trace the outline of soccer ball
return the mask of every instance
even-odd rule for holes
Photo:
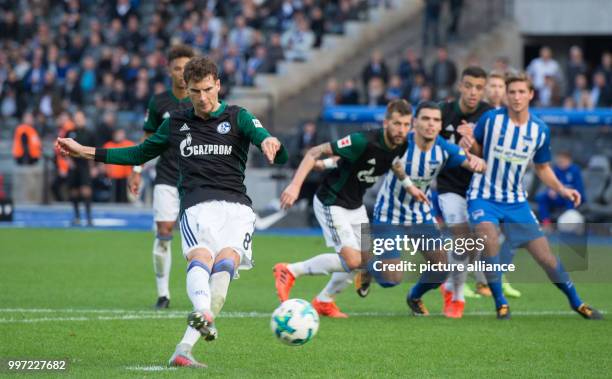
[[[303,345],[312,339],[318,331],[319,323],[319,315],[309,302],[301,299],[289,299],[281,304],[273,313],[271,319],[271,328],[276,337],[282,342],[288,345],[295,346]]]

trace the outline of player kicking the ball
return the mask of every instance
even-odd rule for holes
[[[485,240],[485,263],[499,264],[499,234],[497,228],[500,223],[510,249],[523,245],[543,269],[551,280],[568,298],[571,308],[587,319],[603,319],[602,314],[582,301],[578,295],[574,285],[562,264],[553,254],[549,244],[527,202],[527,195],[522,186],[522,179],[529,163],[533,162],[536,174],[544,184],[566,199],[571,200],[577,207],[581,201],[580,194],[575,190],[564,187],[555,175],[549,164],[551,158],[550,145],[550,130],[544,122],[529,112],[529,103],[534,95],[533,85],[525,74],[517,74],[506,78],[506,86],[508,107],[487,112],[478,122],[472,134],[466,134],[460,142],[461,146],[483,157],[487,164],[487,172],[473,175],[467,195],[470,223],[475,226],[476,233]],[[510,309],[502,289],[500,271],[490,271],[485,274],[495,302],[497,319],[510,319]]]
[[[486,166],[483,160],[473,155],[467,156],[460,147],[447,141],[439,135],[442,125],[442,115],[440,106],[433,102],[423,102],[417,107],[414,124],[414,132],[409,133],[407,137],[408,149],[401,159],[401,163],[410,180],[424,193],[428,193],[432,181],[443,171],[457,167],[461,167],[473,172],[483,172]],[[440,238],[440,234],[428,203],[420,203],[413,198],[400,186],[394,174],[389,171],[378,193],[374,213],[374,223],[406,226],[405,231],[414,237]],[[393,250],[371,258],[367,265],[368,275],[362,275],[364,279],[361,288],[365,288],[369,278],[374,277],[377,283],[383,287],[392,287],[400,284],[404,272],[378,270],[374,264],[378,261],[392,264],[400,262],[400,250]],[[421,299],[426,292],[439,286],[446,277],[446,272],[425,271],[407,296],[407,302],[414,315],[429,315]],[[446,263],[446,252],[434,249],[430,250],[424,249],[422,252],[430,263]],[[393,238],[398,233],[391,233]]]
[[[363,200],[364,191],[375,183],[378,177],[386,173],[395,161],[397,162],[406,150],[406,138],[412,118],[412,107],[404,100],[394,100],[388,104],[383,124],[383,128],[371,131],[354,133],[335,142],[322,144],[310,149],[300,164],[291,182],[281,195],[281,203],[284,208],[291,207],[298,197],[305,178],[322,155],[332,155],[339,156],[337,167],[329,171],[314,198],[314,209],[315,215],[323,231],[327,246],[335,248],[336,254],[321,254],[305,261],[290,264],[280,263],[274,266],[275,285],[280,302],[287,300],[296,278],[305,275],[321,275],[332,274],[330,281],[312,303],[314,307],[321,315],[337,318],[349,317],[340,311],[335,302],[335,296],[349,284],[353,276],[353,271],[361,267],[361,226],[369,222]],[[400,178],[399,184],[405,187],[406,191],[420,201],[426,201],[426,195],[415,186],[402,180],[407,177],[400,168],[396,173]]]
[[[178,187],[182,195],[180,224],[183,254],[187,260],[187,292],[195,310],[188,317],[188,327],[170,360],[169,365],[205,368],[205,364],[198,362],[191,354],[192,346],[202,337],[209,341],[217,338],[217,332],[213,320],[219,313],[225,301],[230,282],[238,268],[249,269],[252,265],[252,240],[255,218],[243,181],[249,147],[251,143],[259,147],[270,163],[286,163],[287,152],[278,140],[267,132],[256,118],[244,109],[218,100],[220,85],[216,66],[209,58],[195,57],[188,62],[184,70],[184,78],[193,107],[186,110],[171,113],[154,134],[138,146],[118,149],[99,149],[83,146],[70,139],[57,139],[57,146],[63,154],[108,163],[127,165],[139,165],[158,156],[169,149],[176,152],[181,180]]]

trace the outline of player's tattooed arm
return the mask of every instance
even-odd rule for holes
[[[281,206],[286,209],[292,206],[299,196],[300,191],[304,181],[308,175],[314,168],[317,160],[324,155],[332,155],[333,153],[332,148],[330,143],[326,143],[315,146],[308,150],[295,173],[291,182],[285,189],[281,195]]]
[[[406,191],[417,201],[422,202],[429,204],[429,201],[426,194],[416,186],[412,182],[405,171],[402,161],[397,157],[393,162],[391,168],[393,172]]]
[[[539,164],[534,164],[534,170],[539,179],[547,186],[557,193],[562,197],[573,202],[574,206],[577,207],[581,204],[581,195],[577,190],[568,188],[563,185],[559,180],[552,169],[549,163],[541,163]]]

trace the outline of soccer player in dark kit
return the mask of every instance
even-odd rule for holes
[[[63,154],[114,164],[138,165],[156,157],[169,149],[176,152],[180,174],[178,187],[181,194],[181,210],[180,223],[183,253],[188,262],[186,289],[195,310],[188,315],[188,327],[169,362],[171,366],[207,367],[192,356],[191,352],[194,344],[202,337],[208,340],[215,340],[218,334],[213,321],[220,311],[225,301],[230,282],[238,268],[250,269],[252,265],[252,244],[255,216],[243,182],[250,143],[255,145],[262,151],[269,163],[284,164],[288,158],[287,152],[278,139],[270,135],[257,118],[243,108],[219,101],[220,82],[216,65],[206,57],[195,57],[188,62],[184,70],[184,77],[193,107],[188,109],[171,113],[154,134],[138,146],[128,148],[104,150],[81,145],[70,139],[58,139],[56,144]]]

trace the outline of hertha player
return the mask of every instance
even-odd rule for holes
[[[459,85],[460,97],[456,100],[442,103],[442,128],[440,135],[451,143],[458,143],[463,130],[472,128],[481,116],[492,107],[483,101],[487,79],[486,71],[477,66],[470,66],[463,70]],[[470,236],[470,231],[468,223],[467,204],[465,195],[473,173],[460,166],[443,170],[437,178],[438,204],[445,223],[455,238],[466,238]],[[447,317],[458,318],[462,317],[465,303],[464,288],[467,277],[467,271],[453,271],[441,289],[444,295],[444,308],[443,312]],[[451,263],[460,263],[467,264],[466,259],[474,259],[475,251],[459,255],[453,252],[449,256]],[[480,272],[475,272],[477,283],[477,292],[487,295],[486,277]]]
[[[409,130],[412,118],[412,107],[406,100],[394,100],[388,104],[382,128],[367,132],[354,133],[334,142],[321,144],[310,149],[301,162],[291,182],[281,195],[281,205],[286,208],[292,206],[298,197],[305,178],[322,155],[340,156],[337,167],[329,171],[315,195],[313,203],[315,215],[322,229],[327,245],[335,248],[336,253],[321,254],[305,261],[290,264],[280,263],[274,266],[275,285],[280,302],[287,300],[296,278],[305,275],[323,275],[332,274],[330,281],[312,303],[319,314],[335,318],[349,317],[338,309],[334,299],[350,282],[356,269],[362,266],[361,226],[369,222],[363,200],[364,192],[377,181],[378,177],[388,172],[394,162],[394,171],[399,177],[398,186],[403,186],[407,192],[418,201],[426,201],[426,195],[410,182],[399,163],[399,159],[406,151],[406,136]]]
[[[478,122],[472,134],[467,133],[460,142],[463,147],[484,158],[487,164],[487,172],[473,175],[467,195],[470,221],[479,237],[485,240],[484,259],[487,264],[499,264],[499,234],[497,229],[500,225],[510,248],[522,246],[526,248],[552,281],[568,298],[571,308],[587,319],[603,319],[602,314],[582,301],[562,264],[551,251],[550,246],[527,202],[527,194],[522,185],[523,176],[529,164],[533,162],[535,173],[543,183],[563,198],[572,201],[576,207],[582,202],[579,192],[566,187],[560,182],[551,168],[550,131],[547,124],[529,112],[529,102],[533,99],[534,91],[531,81],[525,74],[517,74],[506,78],[506,87],[508,107],[487,112]],[[498,319],[510,319],[510,309],[502,289],[500,271],[486,271],[487,279],[493,295]]]
[[[415,115],[413,132],[407,135],[407,149],[400,162],[412,183],[425,193],[429,192],[432,181],[446,170],[461,167],[471,172],[482,172],[487,167],[482,159],[473,155],[467,156],[461,148],[439,136],[442,124],[442,117],[440,106],[433,102],[424,102],[418,105]],[[395,175],[389,171],[378,193],[374,213],[374,224],[385,224],[406,226],[405,233],[414,237],[441,238],[429,204],[416,201],[399,185]],[[421,299],[426,292],[439,286],[446,276],[447,272],[424,271],[416,284],[407,296],[407,302],[414,315],[429,315],[428,311]],[[373,258],[368,262],[367,271],[383,287],[392,287],[399,284],[403,273],[399,271],[385,271],[373,266],[378,261],[392,264],[400,261],[400,250],[393,250]],[[429,247],[421,251],[430,263],[446,263],[446,252]]]
[[[156,310],[168,308],[170,303],[169,280],[172,259],[171,252],[171,243],[173,235],[173,229],[180,211],[180,201],[177,186],[179,172],[177,162],[176,151],[169,149],[160,155],[156,165],[156,174],[153,192],[153,206],[154,220],[156,224],[156,235],[153,246],[153,264],[156,281],[158,299],[155,305]],[[187,63],[194,55],[193,49],[185,45],[175,45],[168,53],[168,68],[171,81],[171,88],[161,93],[152,96],[149,102],[144,124],[144,134],[143,141],[155,133],[163,122],[170,117],[170,112],[191,108],[192,106],[183,77],[184,68]],[[129,188],[132,193],[137,194],[140,186],[142,166],[136,166],[129,180]]]
[[[208,340],[217,339],[217,332],[212,319],[219,314],[224,303],[230,281],[238,268],[249,269],[252,265],[252,244],[255,216],[243,182],[249,147],[251,143],[260,149],[270,163],[286,163],[288,155],[286,151],[277,138],[271,136],[257,119],[245,109],[218,100],[220,85],[216,65],[206,57],[195,57],[188,62],[184,70],[184,78],[193,107],[171,113],[154,134],[138,146],[114,149],[99,149],[83,146],[70,139],[57,139],[57,146],[63,154],[114,164],[139,165],[160,155],[169,149],[175,151],[180,173],[178,187],[181,194],[181,211],[180,223],[183,253],[188,262],[186,290],[195,310],[188,316],[188,327],[170,360],[169,365],[202,368],[207,366],[195,360],[191,353],[193,345],[202,337]]]

